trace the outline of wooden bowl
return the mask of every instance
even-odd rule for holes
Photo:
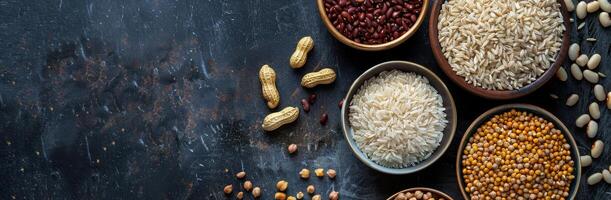
[[[425,193],[427,192],[431,192],[434,196],[435,199],[437,199],[440,197],[445,199],[446,200],[453,200],[450,196],[440,191],[431,188],[419,187],[415,187],[417,188],[412,188],[406,189],[396,193],[387,199],[388,200],[394,200],[394,199],[399,193],[412,192],[419,190]]]
[[[465,81],[464,77],[457,75],[448,62],[442,52],[438,36],[438,20],[442,4],[447,0],[439,0],[434,3],[431,13],[429,23],[429,40],[436,60],[438,64],[443,71],[451,80],[464,89],[478,96],[490,99],[512,99],[524,96],[533,92],[549,81],[555,74],[562,65],[567,56],[570,40],[571,25],[569,20],[570,16],[566,9],[566,6],[562,0],[557,0],[561,5],[561,13],[563,17],[565,29],[563,35],[561,48],[559,52],[556,56],[555,62],[539,77],[534,81],[527,85],[517,90],[489,90],[469,84]]]
[[[337,39],[344,44],[356,49],[367,51],[375,51],[386,50],[397,46],[405,41],[409,38],[416,32],[423,22],[425,17],[428,10],[429,0],[423,0],[423,3],[421,12],[413,26],[406,32],[403,35],[396,39],[385,43],[379,44],[366,44],[358,43],[349,39],[338,31],[327,16],[324,6],[324,0],[317,0],[317,3],[319,14],[324,24],[331,34]]]
[[[354,155],[366,165],[378,171],[389,174],[407,174],[419,171],[429,166],[441,157],[451,144],[457,125],[457,113],[455,104],[452,95],[441,79],[431,71],[424,67],[414,63],[403,61],[391,61],[379,64],[371,68],[358,77],[353,83],[349,89],[344,101],[341,111],[341,122],[344,135]],[[429,82],[437,91],[442,98],[443,104],[448,122],[443,132],[443,136],[440,144],[431,156],[413,166],[402,168],[392,168],[380,165],[368,158],[366,154],[362,152],[356,143],[353,138],[353,130],[350,124],[348,114],[350,113],[348,108],[352,100],[353,96],[364,83],[369,79],[376,76],[383,71],[389,71],[397,69],[406,72],[412,72],[427,78]]]
[[[574,162],[573,171],[575,177],[570,186],[568,199],[574,199],[578,190],[581,177],[581,168],[580,157],[577,144],[568,128],[556,117],[551,113],[539,107],[528,104],[508,104],[506,105],[502,105],[491,109],[483,113],[472,122],[464,134],[459,146],[456,158],[456,170],[457,180],[459,184],[460,190],[464,199],[470,199],[469,196],[464,189],[465,185],[462,172],[462,164],[461,159],[463,155],[462,153],[467,145],[469,139],[477,130],[481,125],[491,119],[495,115],[514,109],[518,111],[526,111],[542,118],[554,124],[556,128],[560,130],[571,147],[571,157]]]

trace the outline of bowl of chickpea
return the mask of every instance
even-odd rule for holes
[[[465,199],[477,200],[488,199],[574,199],[577,193],[581,176],[581,167],[577,145],[568,128],[556,117],[551,113],[537,106],[526,104],[510,104],[498,106],[487,111],[473,121],[466,131],[462,139],[458,150],[456,164],[457,178],[462,195]]]

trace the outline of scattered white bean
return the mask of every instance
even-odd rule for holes
[[[586,17],[587,13],[587,5],[584,1],[580,1],[577,5],[576,8],[576,14],[579,19],[584,19]]]
[[[604,143],[600,140],[596,140],[592,146],[591,152],[591,156],[594,158],[596,158],[600,157],[604,149]]]
[[[601,9],[606,12],[611,12],[611,2],[610,4],[609,0],[598,0]],[[571,0],[567,0],[569,1]]]
[[[577,103],[579,99],[579,95],[575,94],[573,94],[567,98],[565,105],[570,106],[568,107],[573,106]]]
[[[593,119],[599,119],[600,117],[600,112],[598,103],[594,102],[590,104],[588,108],[590,115]]]
[[[584,127],[591,119],[589,115],[587,114],[583,114],[577,118],[576,121],[576,126],[580,128]]]
[[[583,71],[583,75],[586,80],[591,83],[595,84],[599,81],[599,77],[597,73],[587,69]]]
[[[583,54],[579,56],[575,61],[575,63],[581,67],[587,66],[585,65],[587,64],[589,59],[587,55],[585,54]]]
[[[596,99],[596,100],[600,101],[604,101],[605,99],[605,90],[603,86],[599,84],[598,84],[594,86],[593,91],[594,95]]]
[[[605,12],[601,12],[599,15],[599,20],[601,24],[603,27],[607,27],[611,26],[611,18],[609,14],[610,13]]]
[[[594,69],[598,67],[600,63],[601,59],[601,58],[600,54],[593,54],[588,61],[587,64],[588,69]]]
[[[568,78],[568,76],[566,70],[562,67],[560,67],[556,74],[557,78],[562,81],[566,81]]]
[[[574,78],[577,80],[582,80],[583,78],[583,74],[580,68],[577,64],[572,64],[570,70],[573,77]]]
[[[580,48],[579,44],[575,43],[574,43],[570,45],[568,54],[571,61],[575,61],[579,55],[580,51]]]
[[[608,171],[610,170],[604,169],[602,173],[604,181],[610,184],[611,184],[611,173]]]
[[[590,155],[586,155],[584,156],[580,156],[580,159],[581,167],[586,167],[591,165],[592,163],[592,157]]]
[[[594,138],[596,136],[598,129],[598,123],[596,121],[592,120],[588,123],[588,125],[586,131],[588,137],[590,138]]]
[[[593,13],[599,10],[600,6],[600,5],[598,1],[593,1],[588,3],[587,4],[586,9],[588,13]]]
[[[594,185],[598,183],[602,180],[603,176],[602,173],[596,173],[592,174],[589,178],[588,176],[587,183],[590,185]]]
[[[573,0],[564,0],[564,2],[566,6],[568,12],[571,12],[575,10],[575,6],[573,2],[571,1]]]

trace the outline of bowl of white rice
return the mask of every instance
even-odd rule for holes
[[[439,77],[425,67],[414,63],[403,61],[389,61],[375,66],[365,72],[356,79],[350,88],[344,102],[341,112],[341,118],[343,131],[351,149],[358,159],[368,166],[378,171],[390,174],[407,174],[416,172],[429,166],[442,156],[449,146],[455,131],[457,122],[456,109],[451,93]]]

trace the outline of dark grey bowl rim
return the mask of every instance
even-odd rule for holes
[[[569,195],[568,199],[575,199],[578,191],[581,177],[581,167],[579,149],[569,129],[565,126],[563,122],[550,112],[540,107],[534,105],[517,103],[515,104],[508,104],[497,106],[488,110],[477,117],[465,131],[458,147],[456,159],[456,175],[459,189],[464,199],[470,199],[464,188],[464,180],[462,177],[462,163],[461,161],[462,153],[467,144],[467,140],[471,137],[480,125],[488,120],[495,115],[514,109],[518,111],[527,111],[551,122],[560,130],[571,147],[571,156],[574,162],[574,172],[575,178],[571,184],[569,191]]]
[[[415,173],[429,166],[439,159],[446,151],[449,147],[453,139],[457,125],[457,112],[453,97],[446,85],[436,74],[425,67],[418,64],[406,61],[388,61],[376,65],[363,73],[354,81],[348,91],[341,109],[341,118],[342,130],[351,150],[357,158],[369,167],[384,173],[397,175]],[[383,71],[387,71],[395,69],[407,72],[412,72],[423,76],[427,78],[429,82],[437,91],[442,97],[448,123],[446,127],[443,131],[444,135],[440,144],[430,157],[419,163],[413,166],[402,168],[389,168],[376,163],[369,159],[358,147],[352,137],[352,130],[349,124],[347,108],[352,100],[352,97],[364,82],[370,78],[376,76]]]

